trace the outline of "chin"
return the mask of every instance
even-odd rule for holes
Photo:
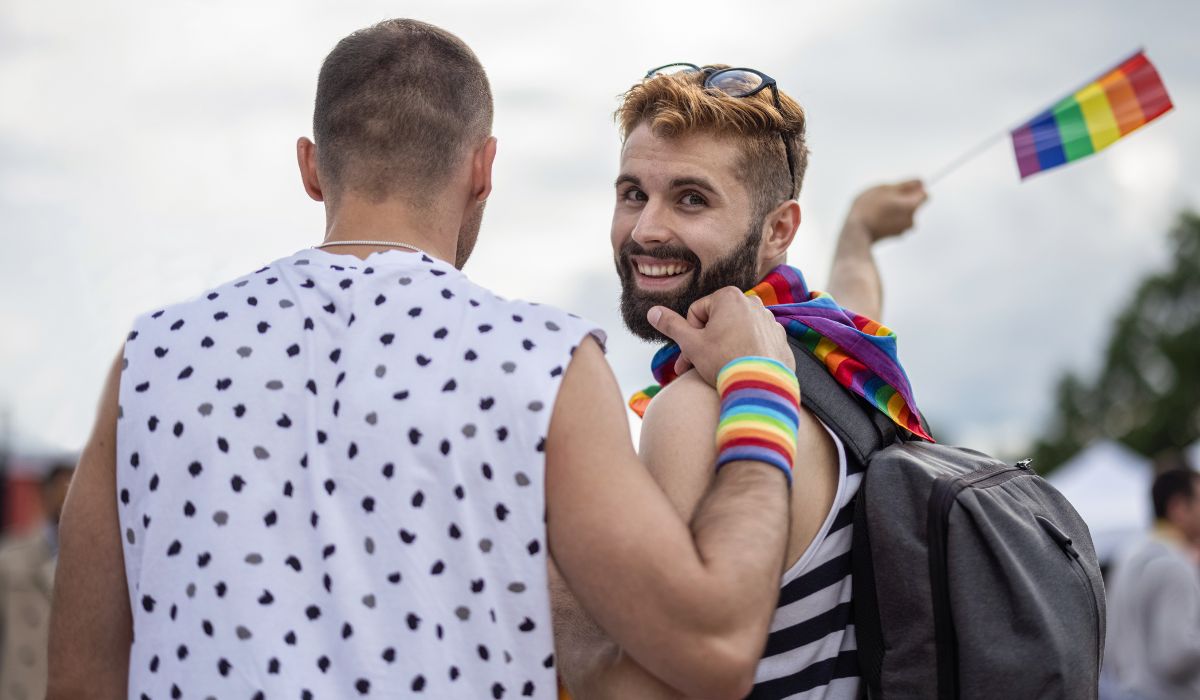
[[[627,285],[623,285],[620,303],[620,308],[622,319],[627,330],[639,339],[649,343],[658,344],[668,343],[673,341],[653,327],[646,318],[648,311],[655,306],[663,306],[685,315],[690,302],[679,311],[677,301],[667,296],[647,294],[637,289],[632,289]]]

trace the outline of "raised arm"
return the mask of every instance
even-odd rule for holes
[[[93,432],[83,451],[65,503],[60,526],[60,552],[55,579],[49,642],[49,700],[125,698],[132,626],[117,513],[115,460],[120,356],[108,376]]]
[[[589,615],[631,656],[665,682],[692,696],[742,698],[752,687],[754,671],[777,596],[788,529],[788,486],[781,470],[758,462],[736,462],[725,466],[715,477],[713,489],[698,507],[691,530],[639,461],[631,443],[623,404],[611,371],[595,344],[588,340],[577,350],[559,392],[547,442],[547,502],[550,549],[564,579]],[[780,328],[765,312],[738,307],[752,326],[722,337],[693,336],[684,349],[707,377],[719,363],[711,350],[734,338],[759,344],[756,350],[736,350],[730,357],[757,353],[789,358],[790,349],[764,347],[764,338],[787,342],[773,330]],[[718,309],[712,320],[725,317]],[[671,322],[687,324],[677,315]]]
[[[872,252],[873,245],[881,240],[897,236],[913,227],[915,211],[928,199],[925,190],[919,179],[899,183],[875,186],[864,191],[855,199],[848,214],[839,238],[831,268],[827,291],[843,306],[877,321],[881,319],[883,298],[882,282]]]

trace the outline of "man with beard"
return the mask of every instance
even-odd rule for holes
[[[612,243],[622,286],[621,308],[626,325],[638,336],[654,342],[670,342],[642,320],[647,308],[662,304],[685,314],[694,299],[731,284],[762,300],[797,343],[809,349],[840,383],[917,436],[927,437],[888,329],[807,288],[799,270],[786,265],[786,253],[801,221],[797,197],[807,161],[804,111],[759,70],[676,64],[652,71],[626,94],[617,115],[624,141],[612,228]],[[848,464],[841,441],[811,413],[802,409],[787,554],[776,613],[757,668],[754,697],[856,698],[860,686],[853,625],[849,558],[853,498],[863,475]],[[689,519],[713,483],[707,471],[716,454],[708,435],[721,420],[718,396],[688,369],[677,348],[669,344],[656,354],[651,367],[658,384],[634,396],[629,405],[644,418],[640,454],[681,515]],[[674,698],[681,693],[639,667],[586,618],[563,587],[556,584],[555,609],[561,673],[576,698]],[[925,195],[919,181],[871,189],[857,199],[839,242],[830,287],[858,312],[878,316],[882,291],[869,247],[874,241],[906,230]],[[704,315],[691,312],[688,319],[699,324]]]
[[[752,685],[757,645],[770,620],[786,537],[799,396],[785,335],[759,302],[725,289],[695,307],[709,322],[700,330],[669,310],[648,310],[648,320],[680,343],[766,447],[751,449],[726,439],[715,487],[688,526],[649,477],[633,449],[621,399],[594,326],[559,309],[504,299],[470,281],[459,269],[471,253],[493,177],[492,96],[484,68],[462,40],[436,27],[411,20],[390,20],[346,36],[325,59],[317,82],[313,140],[300,139],[297,152],[303,186],[326,210],[325,240],[188,300],[139,317],[112,369],[63,514],[61,560],[51,629],[50,698],[185,697],[553,697],[556,691],[546,562],[551,554],[586,609],[648,668],[689,692],[737,697]],[[768,399],[760,410],[737,403],[749,393]]]

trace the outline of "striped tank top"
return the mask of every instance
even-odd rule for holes
[[[784,575],[779,599],[762,659],[757,668],[754,689],[749,697],[758,700],[785,698],[811,700],[840,700],[857,698],[861,684],[853,619],[851,560],[854,502],[864,474],[862,465],[849,464],[842,441],[825,426],[837,448],[839,479],[834,501],[820,530],[804,554]]]

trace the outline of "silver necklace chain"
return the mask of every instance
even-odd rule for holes
[[[336,241],[328,242],[312,247],[319,249],[334,246],[347,246],[352,245],[375,246],[380,246],[402,248],[426,255],[429,254],[422,249],[413,245],[401,242],[385,241],[359,240],[350,240],[348,241]]]

